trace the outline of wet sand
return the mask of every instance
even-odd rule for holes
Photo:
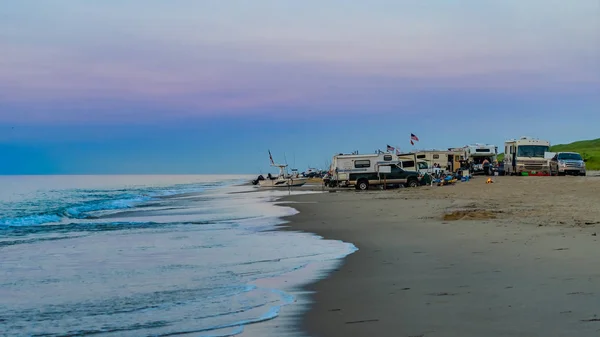
[[[312,337],[345,336],[461,336],[600,336],[600,243],[596,234],[600,234],[600,177],[495,177],[495,184],[485,184],[485,178],[479,177],[467,183],[458,183],[454,186],[360,192],[352,191],[292,196],[287,198],[300,213],[288,219],[290,230],[308,231],[330,238],[354,243],[360,250],[346,258],[345,263],[328,278],[307,287],[314,303],[302,319],[302,328]]]

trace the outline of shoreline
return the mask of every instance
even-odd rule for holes
[[[300,214],[295,202],[284,200],[285,198],[318,194],[322,193],[320,186],[309,185],[294,189],[291,194],[287,194],[287,190],[273,189],[260,189],[238,192],[229,192],[230,194],[263,193],[271,194],[267,202],[272,207],[293,209],[290,215],[277,216],[277,224],[269,229],[265,229],[264,232],[278,232],[284,234],[307,236],[313,240],[322,241],[320,245],[329,246],[331,256],[324,255],[317,259],[286,273],[272,277],[262,278],[252,282],[252,285],[271,290],[287,298],[289,302],[277,307],[272,308],[273,318],[254,323],[244,324],[242,332],[236,335],[247,337],[279,336],[294,337],[308,337],[305,333],[298,329],[298,318],[310,309],[310,296],[306,292],[305,287],[310,284],[316,282],[329,276],[343,261],[346,256],[355,252],[356,248],[353,244],[339,240],[326,240],[314,233],[305,231],[289,230],[290,219]],[[270,192],[275,192],[273,196]]]
[[[331,274],[303,287],[309,299],[308,311],[298,318],[299,327],[306,335],[315,337],[376,335],[381,336],[597,336],[600,328],[596,320],[600,313],[600,280],[600,275],[588,266],[595,264],[595,253],[600,253],[595,231],[600,232],[600,211],[597,207],[600,197],[593,194],[600,186],[600,178],[493,177],[497,183],[486,185],[482,178],[453,186],[361,192],[348,191],[282,197],[278,204],[295,208],[299,213],[285,218],[279,229],[311,233],[327,239],[353,243],[359,250],[346,256]],[[527,202],[519,202],[519,198],[527,198]]]

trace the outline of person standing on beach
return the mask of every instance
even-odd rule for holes
[[[489,162],[488,158],[484,158],[483,162],[482,163],[483,168],[485,175],[490,175],[490,160]]]

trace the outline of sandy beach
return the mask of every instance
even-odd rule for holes
[[[300,213],[287,219],[290,230],[306,231],[355,244],[360,250],[346,258],[344,264],[329,277],[308,287],[314,303],[302,319],[302,327],[311,337],[347,336],[408,336],[412,337],[451,336],[462,337],[479,336],[600,336],[600,243],[596,234],[600,232],[600,177],[495,177],[495,184],[486,184],[483,176],[468,182],[451,186],[359,192],[352,190],[286,197]]]

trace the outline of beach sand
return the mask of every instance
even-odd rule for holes
[[[460,337],[481,336],[600,336],[600,243],[595,233],[600,233],[600,177],[494,177],[495,183],[486,185],[484,176],[452,186],[360,192],[352,190],[285,197],[300,213],[287,219],[289,230],[306,231],[356,244],[359,250],[346,258],[343,265],[327,278],[307,287],[314,303],[302,318],[302,327],[308,335],[316,337],[349,336],[455,336]]]

